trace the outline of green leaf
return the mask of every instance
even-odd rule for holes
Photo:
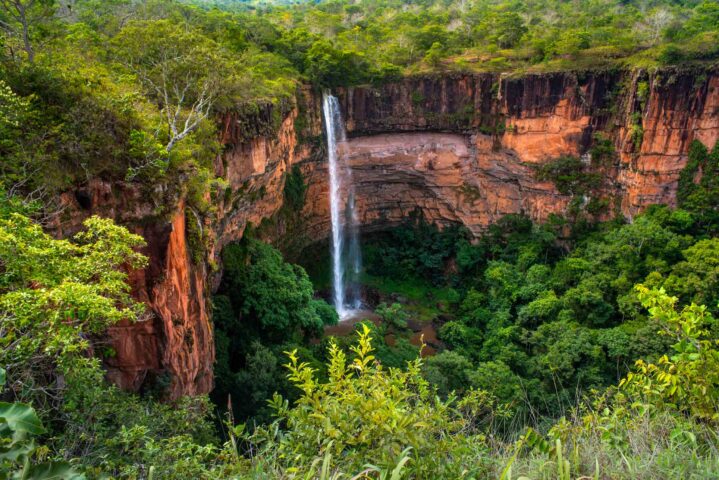
[[[30,468],[28,476],[24,477],[28,480],[84,480],[85,476],[76,472],[67,462],[55,462],[53,463],[45,463],[36,465]]]
[[[10,445],[0,449],[0,460],[5,461],[15,462],[22,458],[30,455],[35,450],[35,446],[33,442],[25,442],[23,436],[26,434],[24,433],[17,434]]]
[[[19,403],[14,403],[0,402],[0,418],[4,419],[10,429],[16,432],[27,432],[33,435],[37,435],[41,434],[45,431],[40,420],[33,408],[28,405]]]

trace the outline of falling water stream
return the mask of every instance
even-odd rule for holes
[[[323,109],[327,138],[327,144],[330,184],[331,245],[333,292],[333,303],[341,319],[349,318],[362,306],[358,284],[361,267],[361,252],[359,242],[359,232],[357,215],[355,207],[355,195],[351,172],[340,149],[341,145],[347,140],[337,98],[326,92],[323,95]]]

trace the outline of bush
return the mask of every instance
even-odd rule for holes
[[[675,306],[678,298],[667,295],[663,289],[650,289],[640,285],[637,289],[641,302],[649,311],[651,317],[660,322],[662,329],[659,333],[670,337],[677,342],[672,345],[673,355],[661,355],[656,363],[649,363],[642,360],[637,361],[635,367],[620,384],[629,394],[642,399],[648,408],[659,409],[670,407],[704,421],[719,422],[719,343],[716,338],[716,321],[707,311],[707,307],[692,304],[677,311]]]
[[[412,478],[457,478],[463,472],[469,475],[477,475],[484,470],[477,460],[486,448],[482,433],[497,415],[506,414],[487,393],[473,390],[460,400],[452,398],[442,402],[421,375],[422,362],[419,358],[407,364],[406,369],[384,368],[375,361],[369,328],[365,325],[360,333],[357,345],[351,348],[354,358],[349,362],[344,352],[330,341],[327,382],[322,382],[316,378],[314,369],[298,359],[296,352],[289,352],[289,379],[303,394],[292,408],[281,396],[274,396],[272,403],[278,418],[273,425],[259,429],[249,439],[259,459],[272,459],[278,471],[309,472],[317,462],[333,460],[334,471],[348,473],[360,471],[367,464],[377,465],[381,469],[391,469],[404,460],[404,469]]]

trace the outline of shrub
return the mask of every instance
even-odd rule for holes
[[[628,393],[642,399],[653,408],[670,407],[704,420],[715,422],[719,421],[719,344],[715,332],[716,321],[707,311],[706,307],[693,304],[676,311],[677,298],[667,295],[663,289],[650,289],[640,285],[637,289],[639,298],[644,306],[649,309],[650,316],[661,323],[662,330],[658,333],[672,337],[676,341],[672,346],[673,354],[661,356],[656,363],[637,360],[634,371],[619,383]]]
[[[337,460],[337,470],[343,472],[357,472],[370,462],[380,468],[393,468],[409,449],[409,462],[404,465],[413,478],[457,478],[462,472],[476,476],[481,470],[481,464],[476,461],[486,447],[482,431],[498,415],[506,414],[490,395],[478,390],[470,390],[459,402],[454,396],[445,401],[440,400],[421,374],[422,360],[418,358],[408,363],[406,369],[384,368],[375,361],[369,328],[364,324],[357,344],[351,348],[354,358],[349,362],[344,352],[331,340],[329,349],[328,380],[321,383],[312,367],[298,359],[296,351],[288,352],[289,379],[302,393],[294,407],[277,394],[271,402],[278,419],[270,426],[259,429],[248,438],[260,458],[276,459],[278,469],[305,473],[327,456]]]

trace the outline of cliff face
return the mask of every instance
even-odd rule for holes
[[[684,165],[689,144],[695,137],[711,147],[719,136],[719,75],[711,72],[693,73],[664,72],[654,75],[621,73],[540,75],[514,79],[488,75],[451,75],[407,79],[377,88],[354,88],[337,91],[350,137],[342,148],[353,170],[360,219],[365,231],[399,224],[416,208],[428,219],[442,224],[462,223],[477,235],[489,224],[506,214],[524,212],[540,222],[553,213],[565,213],[572,197],[560,194],[553,183],[536,180],[535,166],[567,154],[587,160],[594,135],[599,132],[615,146],[613,159],[597,168],[604,178],[598,194],[610,200],[629,218],[651,203],[674,204],[678,174]],[[114,218],[147,238],[151,265],[143,272],[131,272],[135,296],[149,305],[147,318],[135,324],[116,326],[107,334],[118,355],[106,360],[110,378],[125,388],[138,390],[156,383],[169,385],[169,397],[208,392],[212,387],[213,343],[208,298],[220,275],[208,266],[219,262],[222,246],[241,238],[248,224],[259,226],[258,233],[279,245],[298,247],[327,238],[329,232],[328,173],[322,137],[321,98],[304,88],[293,105],[263,108],[252,114],[231,113],[221,119],[224,153],[216,160],[215,171],[229,182],[227,190],[217,194],[216,213],[202,225],[210,239],[206,264],[195,264],[188,249],[185,205],[180,197],[164,200],[175,207],[170,220],[152,220],[153,207],[133,185],[91,182],[87,189],[65,197],[73,217],[65,224],[78,226],[80,217],[95,213]],[[285,175],[294,164],[299,166],[309,189],[301,213],[283,208]]]
[[[537,181],[535,166],[569,154],[591,163],[589,153],[595,133],[611,140],[616,153],[609,163],[596,167],[604,179],[599,194],[629,218],[652,203],[674,204],[678,176],[685,163],[689,145],[695,138],[712,147],[719,136],[719,76],[713,73],[696,74],[667,71],[657,74],[602,73],[580,77],[570,74],[536,75],[511,80],[490,75],[433,77],[410,79],[376,88],[353,88],[339,91],[349,138],[346,149],[356,187],[361,220],[367,230],[401,222],[408,212],[418,207],[429,220],[440,223],[461,222],[476,234],[505,214],[523,212],[538,221],[545,221],[551,213],[565,213],[572,197],[560,194],[551,182]],[[323,238],[329,228],[326,210],[314,211],[305,211],[311,238]],[[326,169],[320,165],[312,179],[310,196],[326,198]]]
[[[172,196],[163,200],[176,207],[168,220],[153,214],[156,205],[148,200],[149,195],[134,184],[105,182],[97,179],[90,181],[85,188],[62,196],[65,218],[57,227],[59,234],[67,236],[79,229],[83,219],[91,215],[110,217],[146,239],[147,244],[142,253],[148,256],[150,263],[145,270],[128,272],[133,295],[148,306],[141,320],[134,323],[124,322],[110,328],[105,339],[115,353],[104,359],[109,379],[121,387],[130,390],[153,388],[163,389],[169,398],[208,392],[213,386],[212,365],[215,355],[206,284],[207,266],[193,264],[188,247],[184,201]],[[153,192],[159,197],[163,192]]]

